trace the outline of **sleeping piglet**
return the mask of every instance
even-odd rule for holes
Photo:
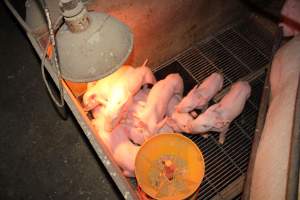
[[[221,90],[223,86],[223,81],[224,79],[222,75],[218,73],[213,73],[203,81],[200,85],[196,85],[181,101],[177,106],[176,108],[177,112],[184,112],[186,113],[191,111],[195,109],[202,109],[206,107],[208,103],[217,93],[217,92]]]
[[[213,105],[207,109],[204,113],[199,115],[195,120],[190,122],[188,125],[189,132],[193,134],[201,133],[205,133],[209,131],[215,131],[221,133],[219,141],[222,145],[225,139],[225,134],[228,130],[230,124],[242,111],[247,100],[250,96],[251,88],[247,81],[240,81],[235,83],[231,86],[230,91],[223,97],[219,103]]]
[[[116,72],[111,75],[92,84],[91,85],[86,92],[83,97],[83,105],[85,110],[88,111],[94,108],[99,105],[103,105],[103,113],[106,117],[106,127],[109,128],[105,130],[110,132],[118,123],[132,102],[133,95],[135,95],[143,85],[148,84],[154,84],[156,80],[150,68],[146,66],[146,60],[143,65],[137,68],[134,68],[130,66],[125,66],[121,68]]]

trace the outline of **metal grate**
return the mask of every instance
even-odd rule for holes
[[[224,92],[219,94],[213,101],[219,100],[232,83],[240,79],[244,79],[249,80],[252,87],[252,92],[251,96],[247,102],[244,110],[238,118],[232,122],[224,144],[220,145],[218,142],[218,133],[211,134],[208,138],[204,138],[198,135],[193,135],[183,134],[187,137],[191,138],[199,147],[204,155],[206,170],[204,179],[200,186],[200,191],[198,192],[197,199],[229,199],[221,192],[238,180],[242,180],[247,170],[249,158],[251,152],[252,140],[254,135],[260,99],[262,94],[265,77],[264,68],[269,61],[276,29],[272,23],[268,23],[261,18],[256,16],[252,16],[247,20],[231,26],[199,43],[170,60],[168,62],[154,70],[155,74],[158,79],[163,79],[168,73],[179,73],[184,79],[185,94],[195,85],[214,72],[222,72],[224,75]],[[241,192],[241,187],[236,189],[232,195],[236,199],[241,198],[237,195]]]

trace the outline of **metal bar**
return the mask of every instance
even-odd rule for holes
[[[256,48],[251,42],[250,43],[248,39],[237,31],[235,31],[234,29],[232,30],[242,38],[245,40],[243,41],[245,41],[251,46],[257,50],[257,51],[261,53],[261,55],[263,55],[268,61],[268,58],[266,54],[258,48]]]
[[[206,180],[211,188],[218,194],[215,196],[219,197],[218,200],[222,200],[222,198],[217,191],[218,191],[216,187],[215,187],[213,183],[212,185],[212,181],[205,175]]]
[[[216,70],[217,72],[221,72],[221,71],[210,59],[199,50],[198,50],[202,56],[203,57],[207,60],[209,64],[213,66]],[[231,83],[233,82],[229,79],[225,77],[223,78],[225,79],[229,82]]]
[[[235,171],[224,170],[217,174],[221,175],[217,178],[212,179],[216,184],[214,185],[218,188],[224,188],[224,185],[226,189],[226,182],[227,184],[235,180],[236,178],[241,176],[241,174],[239,173],[234,173]],[[230,177],[228,178],[230,179],[226,178],[226,179],[222,177]]]
[[[238,123],[234,122],[233,123],[240,129],[238,130],[242,130],[241,131],[245,136],[247,138],[250,140],[252,139],[250,137],[245,131]]]
[[[234,161],[226,152],[225,150],[224,152],[224,150],[220,145],[218,141],[216,141],[213,137],[213,141],[218,145],[220,149],[223,153],[231,162],[239,171],[241,173],[243,173],[241,169],[239,167]]]
[[[249,43],[242,38],[236,33],[235,34],[234,28],[231,30],[217,36],[216,39],[222,43],[228,50],[232,52],[235,57],[239,60],[240,59],[247,66],[248,66],[250,71],[253,71],[252,67],[256,68],[253,65],[261,66],[261,63],[265,63],[268,59],[265,58],[257,49],[257,48],[250,46]],[[246,51],[243,50],[245,49]]]
[[[230,200],[232,199],[241,193],[243,189],[243,185],[245,177],[245,175],[242,175],[223,190],[219,193],[221,195],[222,199],[226,200]],[[211,199],[214,200],[220,199],[217,197],[215,197]]]
[[[236,55],[228,48],[217,38],[214,39],[225,49],[225,50],[239,62],[250,71],[252,71],[251,68],[250,68],[239,58],[238,57],[237,55]]]
[[[178,60],[174,59],[181,64],[181,65],[192,78],[197,81],[197,80],[191,72],[182,64],[178,61]]]
[[[241,78],[238,80],[251,82],[257,80],[260,76],[264,74],[266,69],[266,66],[265,66],[260,69]],[[213,100],[215,102],[219,102],[225,95],[229,90],[230,88],[230,86],[228,86],[225,88],[214,97]]]

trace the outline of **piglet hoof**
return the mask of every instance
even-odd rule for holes
[[[224,132],[225,133],[220,133],[219,138],[219,142],[220,144],[224,144],[225,140],[226,133]]]
[[[210,136],[207,134],[202,134],[201,136],[206,139]]]
[[[190,111],[191,116],[194,118],[196,118],[198,115],[196,111],[192,111],[191,113]]]

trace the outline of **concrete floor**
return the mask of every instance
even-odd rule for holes
[[[0,136],[0,199],[69,199],[75,200],[86,199],[122,199],[121,195],[94,152],[86,138],[72,115],[65,121],[60,118],[48,96],[41,77],[40,62],[23,32],[1,1],[0,6],[0,75],[0,89],[1,93],[0,102],[0,125],[1,129]]]

